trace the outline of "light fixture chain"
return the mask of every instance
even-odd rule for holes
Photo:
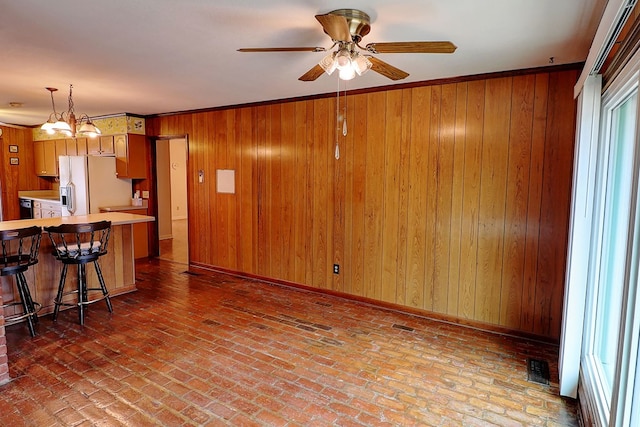
[[[343,136],[346,137],[347,135],[347,86],[348,82],[346,80],[344,83],[344,93],[343,100],[344,104],[343,123],[343,127],[342,132],[343,130]]]
[[[74,104],[72,96],[72,90],[73,86],[71,83],[70,86],[68,101],[68,113],[69,115],[74,113]]]

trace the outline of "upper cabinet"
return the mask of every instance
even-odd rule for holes
[[[65,139],[39,141],[34,141],[34,148],[35,170],[37,175],[42,176],[58,176],[58,162],[59,156],[68,155],[82,155],[86,154],[86,138],[67,138]]]
[[[34,141],[34,153],[36,174],[40,176],[58,176],[58,157],[62,155],[83,155],[116,156],[116,175],[123,179],[147,179],[147,139],[145,135],[129,134],[111,136],[102,136],[98,138],[71,138],[54,140]]]
[[[40,176],[58,176],[56,148],[57,144],[55,140],[48,140],[46,141],[34,141],[34,154],[36,174]]]
[[[107,156],[111,156],[115,154],[114,147],[114,136],[101,136],[99,137],[86,139],[87,150],[87,154],[92,155]]]
[[[81,137],[83,138],[75,138],[77,139],[69,138],[65,139],[66,155],[72,156],[83,155],[87,155],[87,138]]]
[[[116,173],[118,178],[141,179],[147,179],[147,173],[146,169],[147,161],[147,139],[145,135],[130,134],[126,135],[118,135],[114,136],[114,144],[116,159]]]

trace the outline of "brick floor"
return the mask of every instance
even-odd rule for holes
[[[138,292],[113,298],[114,314],[110,317],[102,302],[90,307],[84,328],[78,325],[75,311],[63,312],[55,324],[48,315],[40,320],[37,337],[31,339],[24,324],[7,327],[6,332],[11,382],[0,387],[0,425],[62,426],[119,425],[213,426],[222,425],[265,426],[376,426],[380,425],[477,426],[577,426],[575,401],[558,397],[557,346],[516,339],[375,308],[346,300],[208,272],[186,273],[184,265],[151,259],[137,265]],[[549,361],[551,372],[551,386],[527,381],[526,359],[532,357]]]

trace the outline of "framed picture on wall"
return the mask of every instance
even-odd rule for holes
[[[17,157],[10,157],[10,164],[13,165],[19,165],[19,158]]]
[[[9,152],[12,153],[18,153],[19,147],[18,149],[18,145],[9,145]]]

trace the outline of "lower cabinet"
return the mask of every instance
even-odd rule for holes
[[[149,252],[148,239],[148,223],[136,223],[132,224],[133,232],[134,256],[135,259],[144,258],[148,257]],[[147,208],[133,208],[129,210],[124,210],[118,209],[117,212],[141,215],[147,215]],[[105,209],[101,209],[101,212],[115,212],[115,210]]]
[[[46,218],[61,217],[61,205],[58,203],[48,202],[34,201],[32,206],[34,218]]]

